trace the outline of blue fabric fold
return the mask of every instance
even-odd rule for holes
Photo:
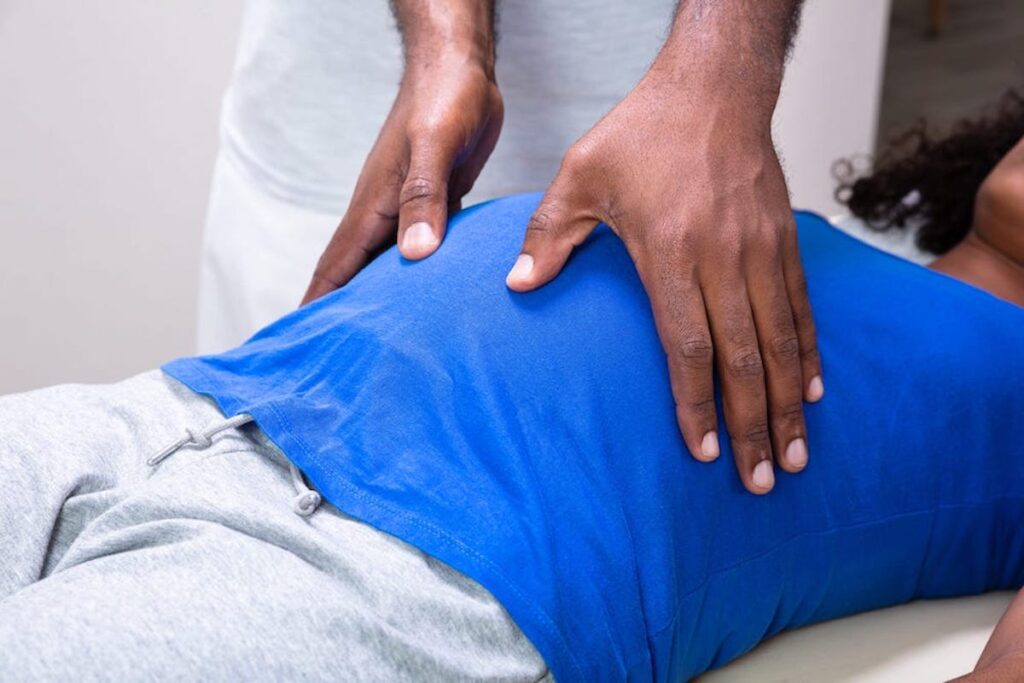
[[[811,463],[798,475],[779,474],[774,492],[759,498],[744,491],[736,474],[728,437],[716,462],[704,465],[690,457],[678,434],[665,360],[645,293],[622,243],[602,226],[577,250],[560,277],[534,293],[513,294],[503,284],[539,195],[522,195],[473,207],[453,217],[445,243],[432,258],[413,263],[388,250],[345,287],[269,325],[239,348],[214,356],[178,359],[163,369],[196,391],[213,397],[227,415],[247,412],[332,504],[428,552],[478,581],[496,595],[541,653],[559,681],[681,680],[726,663],[782,629],[919,598],[960,595],[1021,585],[1024,573],[1024,310],[938,273],[881,253],[844,235],[815,214],[797,213],[800,246],[818,330],[827,396],[806,409]]]

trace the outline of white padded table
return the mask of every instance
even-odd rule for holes
[[[846,683],[912,683],[916,681],[942,682],[971,671],[996,623],[1014,596],[1014,592],[999,592],[979,596],[935,601],[921,601],[853,616],[783,633],[761,644],[750,653],[722,668],[699,677],[700,683],[779,683],[783,682]]]

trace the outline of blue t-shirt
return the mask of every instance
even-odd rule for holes
[[[538,195],[523,195],[480,205],[454,216],[443,248],[423,262],[405,262],[392,248],[345,287],[267,327],[241,347],[220,355],[174,361],[164,369],[196,391],[213,396],[226,414],[248,413],[336,507],[420,548],[480,582],[500,600],[546,660],[558,681],[679,680],[724,663],[785,628],[926,596],[946,596],[1021,585],[1024,568],[1024,310],[945,276],[888,256],[839,233],[816,215],[798,214],[799,235],[829,393],[820,404],[806,406],[811,462],[798,476],[779,473],[775,491],[759,498],[742,490],[726,438],[718,461],[704,465],[690,458],[678,434],[666,363],[645,293],[621,241],[602,226],[579,248],[559,278],[532,294],[515,294],[503,285]]]

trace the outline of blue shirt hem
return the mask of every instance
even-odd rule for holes
[[[237,397],[214,392],[219,382],[205,374],[198,358],[181,358],[161,366],[163,371],[195,392],[211,398],[226,416],[247,412],[270,439],[309,479],[325,498],[343,512],[404,541],[435,557],[480,583],[495,596],[538,650],[559,682],[586,681],[583,670],[549,615],[539,606],[527,598],[525,592],[495,565],[463,542],[409,511],[396,508],[387,501],[360,488],[317,456],[289,427],[287,419],[271,404],[247,406]]]

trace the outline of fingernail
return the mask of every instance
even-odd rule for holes
[[[808,385],[806,396],[806,400],[809,402],[817,402],[823,397],[824,393],[822,378],[816,375],[816,376],[812,378]]]
[[[421,257],[426,255],[436,246],[438,241],[429,224],[421,221],[413,224],[407,229],[404,235],[402,243],[402,251],[404,256],[415,258]]]
[[[701,446],[701,452],[704,459],[709,461],[715,459],[719,456],[720,452],[719,444],[716,432],[712,430],[706,433],[703,438]]]
[[[803,438],[797,438],[790,442],[787,447],[785,453],[785,457],[788,463],[792,468],[801,469],[806,466],[808,459],[808,453],[806,443]]]
[[[774,475],[771,460],[762,460],[754,468],[752,476],[752,480],[755,486],[764,490],[769,490],[773,487],[774,481]]]
[[[510,283],[514,280],[521,280],[527,278],[533,269],[534,262],[533,257],[528,254],[520,254],[517,259],[513,267],[507,277],[506,282]]]

